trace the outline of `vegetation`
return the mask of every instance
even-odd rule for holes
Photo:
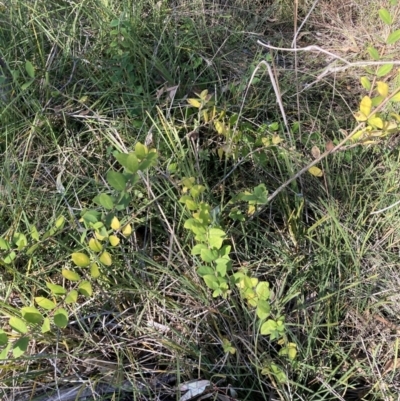
[[[63,0],[11,1],[0,5],[0,122],[1,175],[0,180],[0,395],[2,400],[188,400],[192,399],[243,400],[395,400],[400,390],[399,381],[399,206],[399,145],[400,101],[399,22],[400,4],[395,0],[378,3],[367,0],[305,2],[221,1],[86,0],[77,2]]]

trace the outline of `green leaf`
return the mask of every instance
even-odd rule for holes
[[[106,251],[104,252],[103,252],[99,258],[100,262],[106,266],[111,266],[112,264],[112,259],[110,254]]]
[[[218,272],[221,277],[225,277],[227,272],[231,267],[231,260],[226,258],[219,258],[215,260],[216,267],[216,271]]]
[[[34,80],[35,79],[32,79],[28,81],[21,85],[21,90],[24,91],[27,89],[33,84]]]
[[[16,246],[20,249],[24,248],[28,244],[27,237],[22,233],[15,233],[13,236],[13,241]]]
[[[76,303],[78,298],[78,291],[74,290],[71,290],[67,295],[65,299],[65,303],[67,304]]]
[[[26,323],[21,319],[17,317],[11,317],[9,320],[9,324],[12,328],[14,330],[22,334],[23,334],[27,333],[28,329]]]
[[[35,243],[37,244],[33,244],[31,247],[30,246],[26,252],[27,255],[32,255],[36,250],[37,249],[38,249],[40,245],[39,243]]]
[[[144,159],[148,153],[148,149],[147,146],[144,145],[139,142],[135,144],[135,155],[140,159]]]
[[[63,217],[61,214],[60,218],[59,216],[55,223],[55,227],[58,229],[60,229],[63,225],[65,221],[64,215]]]
[[[381,77],[386,75],[392,70],[393,66],[393,64],[385,64],[378,68],[378,69],[376,73],[377,77]]]
[[[217,259],[218,257],[218,253],[216,250],[206,249],[202,249],[200,255],[201,259],[205,262],[210,263]]]
[[[377,61],[378,59],[379,61],[380,57],[378,50],[371,46],[370,45],[367,49],[367,50],[371,57],[372,58]]]
[[[95,203],[103,207],[108,210],[109,210],[113,209],[114,205],[114,201],[113,201],[112,197],[104,193],[101,194],[96,196],[93,200]]]
[[[96,263],[92,263],[90,266],[90,274],[92,278],[98,278],[100,275],[100,271],[98,265]]]
[[[256,313],[259,319],[262,320],[266,319],[270,314],[270,303],[264,300],[259,300],[257,303],[257,308]]]
[[[184,203],[188,210],[193,211],[198,209],[198,204],[193,200],[191,196],[187,195],[183,195],[179,200],[180,203]]]
[[[14,259],[15,261],[16,255],[17,254],[13,251],[8,254],[8,255],[4,257],[3,262],[6,264],[11,264]]]
[[[226,234],[223,230],[216,228],[210,228],[208,232],[208,242],[211,247],[216,249],[220,249],[224,240],[226,236]]]
[[[7,346],[0,352],[0,360],[4,360],[7,359],[8,354],[13,344],[14,343],[9,342]]]
[[[133,174],[137,172],[139,169],[139,162],[137,156],[132,152],[130,153],[129,153],[127,157],[124,165],[123,165],[127,171]]]
[[[0,238],[0,249],[3,250],[8,250],[10,249],[10,245],[9,245],[8,241],[4,240],[6,239]]]
[[[391,25],[392,23],[392,18],[388,10],[384,8],[381,8],[379,11],[379,16],[383,22],[387,24],[387,25]]]
[[[38,241],[40,240],[39,234],[37,230],[36,226],[32,225],[30,230],[30,234],[33,240]]]
[[[71,270],[66,269],[62,269],[62,276],[68,280],[71,281],[79,281],[81,278],[79,274],[78,273]]]
[[[13,344],[12,349],[12,353],[14,358],[17,358],[23,355],[26,351],[28,347],[29,343],[29,338],[27,337],[22,337],[19,339]]]
[[[397,42],[400,38],[400,29],[391,33],[388,37],[386,43],[389,44],[393,44]]]
[[[200,255],[202,250],[207,249],[208,249],[207,245],[203,244],[198,244],[194,246],[191,251],[191,255],[195,256],[196,255]]]
[[[44,321],[41,328],[41,333],[45,333],[50,331],[51,330],[50,321],[50,320],[47,316],[44,320]]]
[[[0,329],[0,346],[3,346],[7,344],[8,342],[8,337],[5,331],[4,333],[4,330]]]
[[[44,297],[35,297],[35,302],[41,307],[47,310],[51,310],[55,308],[56,306],[56,305],[53,301],[48,299]],[[62,286],[61,288],[63,289],[64,293],[66,292],[64,288]]]
[[[33,79],[35,76],[35,69],[32,63],[28,60],[26,60],[25,65],[25,69],[29,77]]]
[[[256,292],[259,299],[263,300],[267,300],[270,298],[270,294],[269,283],[264,281],[260,281],[262,282],[259,282],[256,288]]]
[[[95,223],[99,221],[101,214],[98,212],[94,210],[88,210],[90,211],[86,211],[82,216],[82,219],[87,223]]]
[[[92,287],[90,282],[88,281],[82,281],[79,286],[78,288],[80,293],[85,296],[87,297],[91,297],[93,293]]]
[[[76,266],[81,267],[87,267],[90,263],[90,259],[86,254],[78,252],[74,253],[72,253],[71,256],[72,260]],[[89,244],[90,246],[90,241]]]
[[[120,242],[120,238],[118,236],[114,235],[110,235],[109,238],[110,245],[113,247],[117,246]]]
[[[265,184],[261,184],[254,188],[253,194],[254,194],[256,198],[256,202],[259,204],[266,204],[268,201],[268,192],[266,188]]]
[[[61,328],[65,328],[68,324],[68,315],[67,311],[63,308],[59,308],[61,309],[56,310],[54,314],[54,322],[57,327]]]
[[[54,284],[47,282],[46,281],[46,285],[51,291],[54,295],[63,295],[67,292],[65,288],[59,285]]]
[[[219,282],[217,278],[213,275],[204,275],[203,278],[204,282],[205,281],[206,286],[213,290],[219,289]]]
[[[139,170],[144,171],[148,169],[150,167],[156,165],[157,161],[157,153],[153,152],[150,152],[146,157],[140,164],[139,166]]]
[[[371,88],[371,83],[367,77],[366,76],[362,76],[364,77],[361,77],[360,82],[361,80],[361,84],[366,90],[370,90]]]
[[[237,221],[245,221],[245,217],[243,213],[238,209],[234,209],[230,212],[229,216],[232,220]]]
[[[43,321],[43,317],[41,313],[34,307],[22,307],[21,309],[21,313],[24,319],[30,323],[37,324],[42,322]]]
[[[110,185],[111,186],[118,191],[123,191],[126,187],[127,179],[124,174],[111,170],[107,172],[107,181]]]
[[[264,323],[261,327],[260,333],[263,335],[269,335],[274,332],[277,328],[277,324],[274,320],[270,319]]]
[[[101,243],[98,239],[94,238],[91,238],[89,241],[89,247],[92,251],[97,252],[98,252],[102,251],[103,247]],[[90,263],[90,260],[89,261]]]
[[[197,270],[197,274],[202,277],[204,277],[206,275],[214,275],[214,269],[212,267],[203,265],[205,266],[200,266]]]

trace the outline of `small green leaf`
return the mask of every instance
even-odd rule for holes
[[[371,88],[371,83],[367,77],[366,76],[362,76],[364,77],[361,77],[360,82],[361,80],[361,84],[366,90],[370,90]]]
[[[8,250],[10,249],[10,245],[9,245],[8,241],[4,240],[6,239],[0,238],[0,249],[3,250]]]
[[[24,248],[28,244],[27,237],[22,233],[15,233],[13,236],[13,241],[16,246],[20,249]]]
[[[103,252],[99,258],[100,262],[106,266],[111,266],[112,264],[112,259],[110,254],[106,251],[104,252]]]
[[[224,240],[226,236],[226,234],[223,230],[216,228],[210,228],[208,232],[208,242],[211,247],[216,249],[220,249]]]
[[[378,59],[379,61],[380,57],[378,50],[371,46],[370,45],[367,49],[367,50],[371,57],[372,58],[377,61]]]
[[[44,321],[41,328],[41,333],[45,333],[50,331],[51,330],[50,321],[50,320],[47,316],[44,320]]]
[[[32,225],[34,226],[31,226],[30,234],[33,240],[38,241],[40,240],[39,234],[37,230],[36,226]]]
[[[206,249],[202,249],[200,255],[201,259],[205,262],[210,263],[217,259],[218,257],[218,253],[216,250]]]
[[[29,338],[27,337],[22,337],[19,339],[13,344],[12,349],[12,353],[14,358],[17,358],[23,355],[26,351],[28,347],[29,343]]]
[[[8,342],[8,337],[5,331],[4,333],[4,330],[0,329],[0,346],[3,346],[7,344]]]
[[[42,322],[43,321],[43,317],[41,313],[34,307],[24,307],[22,308],[21,309],[21,313],[24,319],[30,323],[37,324]]]
[[[66,269],[62,269],[62,276],[68,280],[73,281],[79,281],[81,278],[79,274],[71,270]]]
[[[22,334],[23,334],[27,333],[28,329],[26,323],[21,319],[17,317],[11,317],[9,320],[9,324],[12,328],[14,330]]]
[[[86,211],[82,216],[82,219],[87,223],[96,223],[99,221],[101,214],[98,212],[94,210],[88,210],[90,211]]]
[[[111,170],[107,172],[107,181],[110,185],[111,186],[118,191],[122,191],[126,188],[127,180],[127,179],[124,174]]]
[[[204,277],[206,275],[214,275],[214,269],[212,267],[204,265],[205,266],[200,266],[197,270],[197,274],[202,277]]]
[[[387,24],[387,25],[391,25],[392,23],[392,18],[388,10],[384,8],[381,8],[379,11],[379,16],[383,22]]]
[[[7,346],[0,352],[0,360],[4,360],[7,359],[8,355],[9,352],[13,344],[14,343],[9,342]]]
[[[144,171],[148,169],[150,167],[156,165],[157,161],[157,153],[153,152],[149,152],[145,159],[139,164],[139,170]]]
[[[11,264],[16,257],[16,253],[13,251],[8,254],[8,255],[4,257],[3,262],[6,264]]]
[[[35,69],[32,63],[28,60],[26,60],[25,67],[27,73],[29,77],[33,79],[35,76]]]
[[[148,149],[147,146],[144,145],[139,142],[135,144],[135,155],[140,159],[144,159],[148,153]]]
[[[75,290],[71,290],[67,295],[65,299],[65,303],[67,304],[76,303],[78,298],[78,292]]]
[[[128,172],[133,174],[137,172],[139,169],[139,162],[137,156],[132,152],[128,154],[125,163],[123,165]]]
[[[219,282],[217,278],[213,275],[205,275],[204,274],[203,279],[208,287],[213,290],[219,289]]]
[[[35,79],[32,79],[28,81],[21,85],[21,90],[24,91],[27,89],[33,84],[34,80]]]
[[[93,293],[92,287],[90,282],[88,281],[82,281],[79,286],[78,288],[80,293],[85,296],[87,297],[91,297]]]
[[[270,314],[270,303],[264,300],[259,300],[257,303],[257,308],[256,313],[259,319],[262,320],[266,319]]]
[[[91,238],[89,241],[89,247],[92,251],[97,252],[98,252],[102,251],[103,247],[101,243],[98,239],[94,238]]]
[[[261,327],[260,333],[262,334],[260,335],[269,335],[275,331],[276,329],[277,331],[277,324],[274,320],[270,319],[264,323]]]
[[[55,223],[55,227],[58,229],[60,229],[63,225],[65,221],[64,215],[63,217],[61,214],[60,218],[59,216]]]
[[[400,38],[400,29],[391,33],[388,37],[386,43],[389,44],[393,44],[397,42]]]
[[[90,263],[90,259],[86,254],[77,252],[78,253],[72,253],[71,256],[72,260],[76,266],[81,267],[87,267]]]
[[[61,328],[65,328],[68,324],[68,315],[67,311],[63,308],[59,308],[61,309],[56,310],[54,314],[54,322],[57,327]]]
[[[208,249],[207,245],[203,244],[198,244],[194,246],[191,251],[191,255],[195,256],[196,255],[200,255],[201,251],[207,249]]]
[[[237,221],[245,221],[245,217],[241,210],[235,209],[234,209],[230,212],[229,216],[232,220]]]
[[[56,305],[53,301],[48,299],[44,297],[35,297],[35,302],[41,307],[47,310],[51,310],[55,308],[56,306]],[[63,290],[65,292],[64,288],[62,287],[61,287]]]
[[[54,295],[63,295],[67,292],[65,288],[59,285],[54,284],[47,282],[46,281],[46,285],[51,291]]]
[[[92,278],[98,278],[100,275],[100,271],[98,265],[96,263],[92,263],[90,266],[90,274]]]
[[[385,64],[378,68],[378,69],[376,73],[377,77],[381,77],[386,75],[392,70],[393,66],[393,64]]]
[[[269,283],[264,281],[260,281],[262,282],[259,282],[256,288],[256,292],[260,300],[267,300],[270,298],[270,294]]]
[[[120,242],[119,236],[118,238],[116,235],[110,235],[109,237],[109,241],[112,247],[113,247],[117,246]]]
[[[114,205],[114,201],[113,201],[112,197],[104,193],[102,193],[94,198],[93,200],[94,202],[108,210],[109,210],[113,209]]]

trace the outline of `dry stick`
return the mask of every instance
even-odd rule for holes
[[[267,203],[271,202],[278,194],[292,182],[312,167],[317,164],[327,156],[331,153],[337,151],[348,141],[364,126],[364,122],[361,122],[355,127],[351,133],[347,136],[337,145],[330,150],[326,151],[317,158],[310,163],[299,171],[292,177],[276,189],[267,199]],[[369,118],[373,115],[380,111],[390,100],[393,97],[400,92],[400,88],[399,88],[389,96],[378,106],[369,114],[367,118]],[[258,212],[253,215],[252,218],[260,214],[263,209],[262,207]]]
[[[318,46],[314,45],[309,46],[302,48],[283,48],[272,46],[263,42],[259,40],[256,42],[260,45],[269,49],[290,52],[307,51],[312,52],[314,51],[321,52],[341,61],[347,65],[343,66],[337,67],[332,67],[329,65],[317,76],[316,80],[311,83],[306,85],[307,89],[319,81],[324,77],[329,74],[344,71],[349,68],[354,67],[364,67],[373,66],[390,65],[388,64],[396,65],[400,65],[400,61],[366,61],[350,62],[347,60]]]

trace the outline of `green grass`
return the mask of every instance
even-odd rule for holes
[[[331,77],[302,92],[302,85],[314,79],[324,62],[310,54],[300,55],[297,65],[279,70],[279,81],[286,112],[295,142],[292,148],[282,128],[282,145],[263,149],[263,154],[249,151],[274,121],[284,125],[268,75],[261,69],[257,76],[261,80],[244,92],[257,63],[266,56],[256,45],[257,38],[278,46],[290,46],[293,29],[292,2],[277,2],[267,6],[262,2],[177,2],[88,0],[76,3],[59,0],[28,2],[14,0],[0,7],[0,56],[8,63],[6,101],[0,100],[0,238],[10,238],[16,232],[28,233],[33,225],[44,234],[61,214],[69,221],[61,232],[41,244],[40,251],[30,255],[20,252],[13,264],[0,264],[0,327],[9,333],[8,317],[18,316],[20,307],[31,305],[34,296],[47,294],[46,281],[62,283],[61,268],[69,266],[71,253],[82,248],[76,222],[82,210],[92,207],[92,199],[106,187],[106,172],[116,165],[111,151],[132,149],[137,141],[151,140],[159,155],[158,166],[142,179],[135,200],[127,211],[133,225],[133,236],[114,251],[114,263],[95,284],[95,296],[72,307],[68,328],[36,337],[22,358],[2,360],[0,396],[4,400],[37,400],[47,391],[64,391],[72,383],[108,386],[109,393],[94,399],[179,399],[178,383],[196,379],[212,380],[215,400],[226,394],[241,400],[391,400],[398,394],[398,369],[389,367],[398,360],[398,290],[399,222],[398,206],[380,211],[396,202],[400,175],[396,136],[371,147],[350,147],[327,157],[318,165],[325,171],[322,179],[307,173],[283,190],[260,214],[243,222],[221,221],[227,231],[235,270],[245,266],[255,277],[269,282],[273,292],[272,313],[285,315],[289,340],[297,345],[298,355],[293,363],[279,353],[278,344],[259,334],[255,314],[235,291],[228,299],[214,298],[196,272],[197,259],[190,254],[194,242],[183,225],[190,215],[181,202],[180,179],[193,176],[208,189],[203,199],[216,209],[230,208],[227,202],[240,192],[264,183],[270,193],[312,160],[311,147],[324,148],[328,140],[340,141],[355,124],[352,114],[365,91],[359,85],[360,70],[349,77]],[[236,160],[220,160],[216,151],[225,141],[211,126],[197,122],[197,110],[187,108],[187,99],[205,89],[214,93],[216,104],[230,115],[238,112],[239,128],[245,133],[237,146],[242,153]],[[349,35],[362,49],[350,59],[365,58],[366,40],[358,23],[368,23],[368,1],[357,10],[361,10]],[[281,366],[290,380],[281,385],[273,375],[261,375],[261,368],[270,360]],[[331,30],[332,48],[346,46],[342,38],[343,24],[333,20]],[[310,15],[309,32],[313,31],[328,6],[324,2]],[[237,352],[233,355],[223,352],[223,339],[228,339]],[[65,189],[65,199],[57,192],[56,183],[59,172]],[[34,78],[29,77],[26,60],[35,66]],[[299,16],[306,16],[309,4],[299,6]],[[383,27],[370,19],[374,35]],[[302,45],[314,43],[307,34]]]

